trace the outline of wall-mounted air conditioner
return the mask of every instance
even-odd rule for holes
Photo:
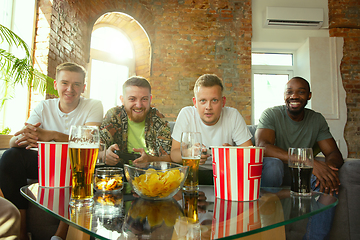
[[[279,7],[266,7],[265,14],[265,20],[264,27],[273,28],[299,28],[314,29],[318,29],[322,26],[324,17],[324,10],[321,8],[301,8]]]

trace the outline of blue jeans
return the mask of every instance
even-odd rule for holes
[[[261,187],[279,187],[282,185],[284,174],[284,165],[282,161],[280,159],[271,157],[264,157],[263,159],[263,163],[261,181]]]
[[[306,233],[303,238],[303,240],[307,240],[309,239],[313,240],[318,240],[329,239],[329,235],[331,228],[335,212],[335,207],[331,208],[310,217],[307,224]],[[315,177],[317,176],[312,175],[311,180],[311,186],[313,190],[319,192],[320,188],[319,186],[315,187],[317,178]],[[336,196],[337,198],[337,195],[333,195]]]

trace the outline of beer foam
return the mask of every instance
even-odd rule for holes
[[[71,148],[88,149],[90,149],[99,148],[100,144],[98,143],[88,144],[90,143],[83,143],[73,142],[69,142],[69,143],[68,147]]]

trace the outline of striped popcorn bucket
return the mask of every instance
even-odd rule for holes
[[[68,143],[64,142],[38,142],[38,164],[39,182],[39,186],[44,187],[71,187],[71,170],[70,161],[68,155]]]
[[[244,202],[223,200],[215,197],[214,213],[212,222],[211,239],[218,239],[253,230],[261,227],[261,222],[259,206],[259,201]]]
[[[56,213],[63,217],[68,218],[69,218],[69,205],[71,194],[71,189],[70,187],[64,188],[47,188],[39,187],[37,202]]]
[[[216,197],[224,200],[239,201],[250,201],[257,200],[259,197],[260,186],[264,148],[258,147],[236,147],[214,146],[212,148],[214,185]]]

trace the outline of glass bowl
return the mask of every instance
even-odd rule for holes
[[[101,167],[95,169],[94,180],[94,187],[96,191],[102,191],[106,192],[113,191],[119,191],[123,189],[123,185],[124,176],[123,169],[118,167]]]
[[[127,164],[124,164],[125,175],[127,180],[134,191],[142,198],[150,200],[163,200],[172,198],[183,186],[188,173],[188,166],[183,166],[179,164],[175,163],[165,162],[150,162],[146,163],[138,164],[131,166]]]

